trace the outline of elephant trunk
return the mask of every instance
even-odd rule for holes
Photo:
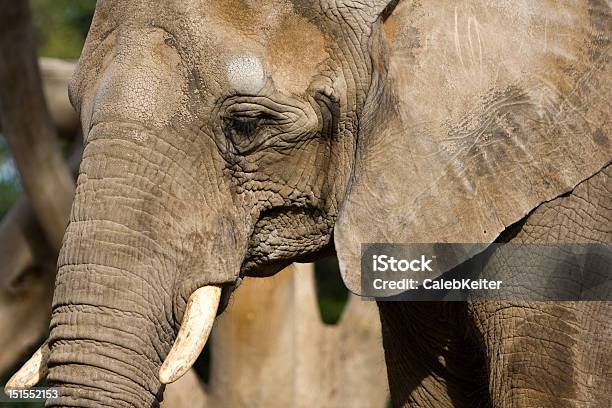
[[[185,171],[178,166],[186,164],[175,159],[162,168],[163,157],[147,145],[129,141],[134,129],[123,130],[112,137],[97,137],[99,131],[92,131],[85,151],[71,216],[59,260],[49,342],[48,383],[59,389],[61,397],[47,402],[47,406],[79,406],[154,407],[160,404],[164,383],[173,381],[193,363],[205,341],[219,304],[220,284],[232,282],[238,275],[242,255],[236,246],[246,247],[246,240],[237,238],[235,223],[212,208],[203,209],[203,203],[220,201],[191,178],[179,183],[165,175]],[[228,242],[235,244],[221,249]],[[193,337],[200,341],[191,344]]]
[[[106,307],[97,302],[88,305],[84,299],[82,303],[55,305],[52,318],[50,342],[52,351],[49,361],[48,384],[59,389],[61,397],[48,402],[47,406],[55,407],[74,406],[153,407],[158,406],[163,390],[157,379],[157,372],[167,348],[152,341],[161,332],[165,331],[165,335],[168,339],[173,338],[167,324],[162,324],[162,329],[156,322],[145,315],[141,315],[135,310],[129,311],[109,302]],[[97,267],[96,274],[110,278],[114,274],[110,268]],[[102,282],[97,279],[91,285],[98,285]]]

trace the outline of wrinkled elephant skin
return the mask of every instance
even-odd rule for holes
[[[192,293],[221,293],[221,308],[242,276],[269,276],[294,261],[308,261],[336,250],[346,287],[359,294],[360,245],[369,242],[491,242],[542,204],[572,191],[577,185],[602,172],[612,157],[610,138],[610,5],[604,2],[459,1],[392,1],[214,0],[200,1],[100,0],[70,91],[71,101],[81,115],[85,145],[76,194],[59,261],[49,342],[48,383],[59,388],[63,395],[46,406],[156,407],[164,394],[158,374],[173,345],[197,356],[198,347],[185,340],[196,326],[203,334],[207,324],[198,324]],[[521,353],[556,338],[513,340],[530,333],[509,328],[493,333],[504,338],[481,340],[482,391],[494,406],[545,406],[551,395],[537,391],[520,361]],[[415,378],[391,357],[388,361],[394,404],[435,404],[446,379],[432,385],[427,369],[438,370],[439,364],[414,367],[423,377]],[[594,396],[587,392],[600,370],[584,371],[573,362],[548,368],[560,377],[566,367],[577,367],[562,399],[574,407]],[[385,345],[392,351],[398,344],[389,338],[391,305],[381,307]],[[484,334],[492,312],[476,307],[468,312]],[[518,368],[523,383],[504,383]],[[404,304],[406,324],[418,323]],[[493,355],[512,356],[512,361],[493,359]],[[407,349],[420,344],[412,341],[401,344]],[[474,402],[456,397],[457,405]],[[609,360],[610,342],[602,354]],[[454,375],[453,367],[439,363]],[[207,320],[217,309],[210,306]]]

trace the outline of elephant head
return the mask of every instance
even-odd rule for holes
[[[243,276],[269,276],[293,261],[307,261],[336,249],[346,285],[359,294],[360,244],[368,242],[440,242],[491,243],[507,225],[515,222],[541,203],[562,194],[603,167],[611,158],[608,125],[595,125],[608,108],[606,44],[601,40],[602,18],[610,12],[604,4],[552,6],[527,3],[513,7],[476,1],[467,3],[395,1],[209,0],[169,1],[131,0],[122,2],[100,1],[70,91],[72,102],[79,111],[85,135],[85,147],[74,205],[59,261],[49,343],[48,380],[63,393],[51,406],[157,406],[165,383],[175,380],[193,363],[204,343],[217,310]]]

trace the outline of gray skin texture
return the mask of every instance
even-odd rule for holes
[[[49,384],[61,388],[62,397],[46,406],[157,407],[164,391],[156,375],[175,338],[190,294],[202,285],[221,284],[226,299],[242,276],[268,276],[293,261],[306,261],[336,249],[346,285],[359,293],[359,245],[364,242],[489,242],[542,203],[574,189],[577,184],[599,172],[611,159],[609,112],[609,6],[605,3],[587,2],[535,5],[531,2],[352,1],[198,1],[101,0],[69,92],[81,116],[85,146],[72,213],[59,259],[50,336]],[[510,406],[496,372],[514,367],[503,362],[490,373],[490,395],[496,406]],[[407,370],[389,360],[392,385],[412,380]],[[396,385],[392,386],[394,401],[403,401]],[[502,334],[512,340],[512,327]]]
[[[571,302],[475,301],[463,302],[378,302],[393,405],[397,407],[609,407],[612,403],[612,384],[610,380],[612,345],[612,309],[610,302],[598,301]],[[612,236],[612,167],[608,166],[600,172],[577,186],[571,193],[541,205],[527,217],[503,233],[497,240],[516,244],[585,243],[611,243]],[[491,276],[503,276],[506,271],[524,271],[519,279],[527,286],[532,282],[525,267],[529,260],[521,257],[502,257],[501,261],[489,263],[483,272]]]

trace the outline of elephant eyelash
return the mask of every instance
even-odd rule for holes
[[[251,106],[238,110],[237,108],[221,117],[222,121],[222,129],[226,138],[227,148],[241,154],[247,154],[251,152],[264,142],[263,134],[269,134],[265,130],[269,127],[283,126],[285,124],[282,119],[286,119],[281,115],[275,115],[274,112],[267,112],[263,109],[256,109]]]
[[[232,116],[224,118],[223,131],[229,143],[227,147],[230,148],[230,144],[238,153],[245,153],[251,150],[256,145],[256,141],[261,130],[262,125],[266,125],[266,121],[263,117],[257,116]]]
[[[261,118],[257,117],[234,117],[230,119],[230,126],[234,132],[246,137],[251,140],[256,133],[258,128],[262,122]]]

